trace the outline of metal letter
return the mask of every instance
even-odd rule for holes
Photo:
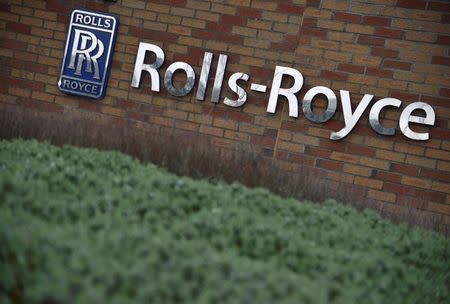
[[[350,133],[357,123],[374,96],[373,95],[365,94],[360,102],[357,107],[354,113],[352,113],[351,101],[350,96],[350,92],[345,90],[340,90],[341,100],[345,125],[346,126],[337,132],[331,132],[330,139],[334,140],[338,140],[342,139]]]
[[[196,96],[197,100],[204,100],[204,97],[206,92],[208,79],[212,60],[213,58],[213,54],[209,52],[205,52],[201,73]]]
[[[157,69],[163,65],[165,57],[163,50],[159,47],[155,45],[141,42],[139,45],[139,47],[134,70],[131,86],[135,88],[139,88],[141,79],[142,71],[147,71],[151,76],[151,90],[158,92],[160,91],[160,86],[159,75]],[[148,51],[152,51],[156,56],[156,61],[152,64],[144,64],[146,53]]]
[[[379,119],[380,113],[383,108],[389,106],[393,106],[399,108],[402,102],[400,100],[393,98],[383,98],[375,103],[372,108],[369,114],[369,120],[370,124],[375,131],[380,134],[385,135],[394,135],[395,133],[395,128],[386,128],[382,126],[381,125]]]
[[[267,91],[267,86],[259,84],[252,83],[251,86],[251,90],[264,93]]]
[[[278,99],[278,96],[281,95],[285,96],[288,100],[289,110],[289,116],[294,117],[298,117],[298,101],[295,95],[302,88],[303,84],[303,76],[298,70],[288,67],[276,66],[275,72],[268,104],[267,112],[271,113],[275,113]],[[285,74],[292,76],[294,79],[294,84],[290,89],[281,88],[282,79]]]
[[[429,104],[422,102],[414,102],[406,107],[401,114],[399,123],[400,129],[405,136],[411,139],[416,140],[429,140],[429,133],[420,133],[412,131],[409,127],[409,122],[420,124],[433,126],[435,122],[435,113],[433,109]],[[411,115],[412,112],[419,109],[425,111],[426,115],[425,117]]]
[[[305,117],[309,120],[314,122],[321,123],[325,122],[332,118],[336,111],[337,105],[337,98],[333,91],[326,87],[322,86],[318,86],[310,89],[305,95],[303,101],[303,110]],[[328,106],[324,114],[320,115],[320,116],[313,113],[312,108],[312,101],[314,97],[319,94],[324,94],[327,98],[328,102]]]
[[[213,88],[211,101],[215,103],[219,102],[220,95],[222,87],[224,75],[227,63],[227,55],[220,54],[217,67],[214,84]]]
[[[195,81],[195,73],[193,69],[189,64],[182,62],[174,62],[167,68],[164,79],[164,84],[169,93],[174,96],[178,96],[178,97],[187,95],[192,89],[194,85]],[[185,86],[181,88],[175,88],[172,82],[173,76],[176,70],[181,70],[185,71],[187,77]]]
[[[235,73],[229,78],[228,83],[230,89],[238,95],[238,99],[236,100],[232,100],[226,97],[224,100],[224,104],[225,104],[231,107],[239,107],[243,105],[246,101],[247,99],[247,93],[242,87],[238,86],[237,81],[240,80],[248,81],[249,77],[249,75],[242,73],[238,72],[240,73]]]
[[[92,74],[92,65],[94,65],[94,79],[100,79],[99,66],[97,61],[102,55],[104,51],[104,44],[91,32],[78,29],[75,29],[75,35],[74,42],[72,48],[70,60],[68,68],[71,69],[75,69],[75,61],[78,55],[78,61],[75,73],[75,75],[80,76],[82,75],[81,72],[83,65],[85,59],[87,66],[85,71]],[[95,55],[91,56],[91,53],[98,47],[98,51]],[[91,43],[90,47],[87,47],[89,40]],[[81,37],[81,46],[79,42]]]

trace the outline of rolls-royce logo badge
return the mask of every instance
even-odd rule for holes
[[[70,22],[60,77],[58,83],[59,89],[65,93],[99,99],[105,96],[112,56],[118,25],[118,19],[116,16],[102,13],[96,13],[77,9],[72,12]]]

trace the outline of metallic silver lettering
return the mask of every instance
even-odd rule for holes
[[[164,63],[165,57],[163,50],[159,47],[153,44],[146,43],[140,42],[138,52],[136,59],[134,71],[132,78],[132,82],[131,86],[135,88],[139,88],[141,79],[142,71],[146,71],[150,74],[151,78],[151,90],[158,92],[160,91],[160,84],[159,75],[157,70]],[[144,64],[146,53],[149,51],[153,52],[156,56],[156,59],[154,63],[150,64]]]
[[[321,123],[325,122],[331,119],[334,114],[335,114],[337,106],[337,98],[334,92],[330,89],[326,87],[322,86],[317,86],[310,89],[305,95],[303,101],[303,106],[302,106],[305,117],[309,120],[314,122]],[[328,101],[328,106],[325,112],[321,115],[317,115],[313,113],[312,108],[312,101],[314,97],[319,94],[322,94],[326,96]]]
[[[220,95],[222,87],[224,75],[226,69],[227,61],[228,56],[226,55],[220,54],[217,67],[214,84],[213,88],[211,101],[215,103],[219,102]]]
[[[171,95],[180,97],[188,94],[192,89],[194,85],[195,81],[195,73],[193,69],[189,64],[182,62],[175,62],[168,67],[165,74],[164,80],[164,84],[166,88]],[[182,70],[185,71],[187,79],[185,85],[181,88],[176,88],[172,83],[174,73],[178,70]]]
[[[388,135],[390,136],[395,135],[395,128],[386,128],[382,126],[379,120],[379,117],[381,112],[384,107],[391,106],[399,108],[402,102],[400,100],[393,98],[383,98],[376,102],[373,106],[369,114],[369,121],[372,128],[378,133],[384,135]]]
[[[289,116],[294,117],[298,117],[298,101],[295,95],[298,91],[299,92],[303,85],[303,75],[297,70],[292,68],[280,66],[276,66],[273,82],[268,104],[267,112],[271,113],[275,113],[278,99],[278,96],[281,95],[285,96],[288,100],[289,110]],[[294,83],[292,87],[288,89],[281,88],[282,79],[284,75],[289,75],[294,78]]]
[[[104,46],[102,42],[91,32],[78,29],[75,29],[75,36],[72,48],[70,60],[68,67],[70,69],[75,69],[75,74],[81,76],[81,73],[84,61],[86,60],[86,72],[90,73],[94,72],[94,79],[100,79],[99,68],[97,59],[103,55],[104,50]],[[98,52],[92,56],[91,53],[98,48]],[[75,68],[75,62],[78,58],[77,67]],[[92,42],[88,48],[88,41]],[[91,70],[94,66],[94,71]],[[81,43],[79,42],[81,37]]]
[[[335,132],[331,132],[330,139],[334,140],[338,140],[342,139],[350,133],[357,123],[373,98],[373,95],[365,94],[355,110],[355,112],[352,112],[350,92],[345,90],[340,90],[341,102],[342,104],[345,127],[340,130],[341,131]]]
[[[238,95],[238,99],[236,100],[232,100],[226,97],[224,100],[224,104],[225,104],[231,107],[239,107],[245,104],[245,103],[247,99],[247,94],[245,90],[237,84],[237,81],[240,80],[248,81],[249,77],[250,76],[244,73],[235,73],[229,78],[228,83],[230,89]]]
[[[204,58],[203,61],[201,73],[198,86],[196,98],[199,100],[203,101],[204,99],[207,87],[208,79],[210,71],[212,59],[213,59],[213,54],[209,52],[205,52]]]
[[[434,126],[435,120],[435,113],[433,109],[429,104],[422,102],[414,102],[406,107],[401,114],[399,122],[399,126],[402,133],[407,137],[414,140],[429,140],[429,133],[419,133],[411,130],[409,126],[409,122],[426,125]],[[416,110],[423,110],[427,116],[423,117],[412,115],[412,112]]]
[[[264,93],[267,91],[267,86],[253,83],[251,85],[251,90]]]

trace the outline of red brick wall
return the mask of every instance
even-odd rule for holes
[[[449,233],[450,221],[450,53],[450,5],[447,1],[395,0],[344,1],[338,0],[296,0],[264,1],[252,0],[220,1],[174,0],[158,1],[121,0],[107,4],[103,1],[37,0],[1,0],[0,7],[0,104],[3,134],[25,135],[40,128],[39,124],[27,131],[25,112],[35,119],[50,121],[56,119],[71,120],[75,115],[96,121],[144,131],[150,136],[176,134],[183,136],[193,134],[224,155],[238,151],[253,151],[286,171],[297,172],[306,168],[309,173],[328,185],[330,197],[339,197],[335,194],[352,188],[355,200],[383,207],[389,214],[415,212],[433,217],[432,228]],[[308,88],[318,85],[330,87],[338,94],[339,89],[350,90],[354,107],[364,94],[374,94],[376,100],[386,97],[394,97],[403,101],[402,108],[413,101],[423,101],[432,105],[436,113],[436,125],[430,128],[430,140],[424,142],[409,140],[398,131],[394,137],[381,136],[374,132],[368,123],[367,110],[351,134],[341,141],[329,140],[330,132],[338,130],[344,125],[340,106],[332,120],[324,124],[314,124],[301,115],[290,119],[286,100],[280,98],[276,114],[266,113],[269,91],[265,94],[248,91],[248,102],[242,108],[229,108],[222,103],[225,96],[234,97],[233,93],[225,89],[228,77],[235,72],[247,72],[253,82],[271,86],[275,65],[294,67],[304,75],[306,83],[298,95],[300,101]],[[62,59],[70,13],[75,6],[110,12],[119,15],[120,25],[107,96],[101,102],[67,96],[59,92],[56,85]],[[197,101],[194,92],[183,98],[170,97],[163,87],[161,93],[150,92],[150,77],[144,77],[141,89],[131,88],[131,77],[139,41],[157,44],[165,51],[166,61],[160,73],[173,61],[185,61],[194,66],[198,80],[204,51],[213,52],[216,59],[220,53],[228,54],[229,62],[220,104],[210,103],[210,90],[203,102]],[[383,125],[397,125],[401,110],[384,112]],[[67,143],[75,133],[66,131]]]

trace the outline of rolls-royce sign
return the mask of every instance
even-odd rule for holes
[[[118,19],[112,15],[81,10],[74,10],[72,14],[60,77],[58,85],[62,92],[94,98],[102,98],[105,93],[118,25]],[[333,117],[337,109],[338,98],[334,91],[324,86],[313,87],[306,92],[302,101],[298,101],[298,94],[304,85],[304,78],[301,72],[291,67],[275,66],[267,108],[267,113],[275,113],[281,95],[288,103],[289,116],[298,118],[301,110],[307,120],[317,123],[325,123]],[[160,92],[160,78],[164,79],[164,86],[170,95],[178,97],[187,95],[195,88],[196,76],[193,67],[186,62],[175,62],[170,64],[163,75],[159,74],[165,60],[164,50],[157,45],[140,41],[132,78],[131,87],[140,88],[142,73],[149,73],[151,81],[151,91]],[[410,123],[433,126],[435,122],[435,111],[429,104],[422,102],[415,102],[406,106],[402,111],[399,119],[398,126],[403,135],[414,140],[429,140],[429,133],[415,131],[410,128]],[[374,99],[374,95],[364,94],[354,110],[352,106],[350,91],[340,90],[339,94],[345,124],[343,128],[330,133],[330,140],[341,140],[351,132]],[[235,95],[234,99],[225,96],[223,103],[230,107],[241,107],[246,103],[248,90],[265,94],[270,87],[258,83],[244,84],[250,82],[250,75],[237,71],[228,78],[228,86]],[[383,126],[380,120],[380,113],[388,107],[400,108],[403,102],[394,98],[383,98],[373,102],[369,114],[369,123],[374,131],[382,135],[395,135],[396,128]],[[219,53],[210,100],[214,103],[219,103],[228,59],[227,55]],[[205,99],[214,54],[205,52],[196,92],[196,99],[200,101]],[[328,102],[327,109],[320,115],[313,112],[312,107],[313,99],[319,95],[324,95]],[[176,70],[186,74],[185,84],[180,87],[173,85],[173,77]],[[282,86],[283,77],[290,77],[293,81],[292,87],[286,88]],[[152,63],[146,63],[146,56],[155,58]],[[422,112],[419,117],[415,112]]]
[[[274,72],[267,109],[267,113],[275,113],[281,95],[288,101],[289,116],[299,118],[299,101],[296,94],[303,88],[304,78],[300,71],[290,67],[276,66]],[[336,112],[338,99],[335,93],[329,88],[322,86],[317,86],[307,90],[301,103],[301,109],[306,119],[316,123],[324,123],[331,119]],[[137,54],[131,86],[136,88],[140,87],[142,73],[149,73],[151,80],[151,91],[160,92],[160,77],[159,70],[164,63],[165,57],[163,50],[157,45],[141,42]],[[433,126],[435,122],[435,112],[429,104],[422,102],[414,102],[405,107],[400,115],[399,124],[399,129],[406,137],[416,140],[429,140],[429,132],[417,132],[410,128],[410,122],[418,124]],[[193,90],[196,77],[194,69],[186,62],[173,62],[166,70],[163,77],[166,90],[173,96],[185,96]],[[352,110],[350,91],[340,90],[340,94],[345,126],[341,130],[330,133],[330,139],[339,140],[348,135],[353,129],[373,100],[374,96],[369,94],[365,94],[356,108]],[[399,108],[403,102],[394,98],[382,98],[374,103],[369,113],[369,122],[374,131],[382,135],[394,135],[397,128],[381,126],[380,113],[387,107]],[[228,78],[228,86],[236,95],[236,99],[224,98],[223,103],[230,107],[241,107],[247,102],[247,92],[242,84],[249,81],[250,75],[238,71]],[[211,97],[211,102],[218,103],[226,69],[227,61],[227,55],[219,54]],[[205,52],[196,95],[197,100],[204,100],[209,78],[209,74],[214,54]],[[320,115],[313,112],[312,107],[312,100],[319,95],[324,95],[329,103],[324,113]],[[178,70],[186,74],[186,81],[183,87],[177,89],[173,83],[173,75]],[[266,94],[267,86],[251,82],[250,90]],[[283,77],[290,77],[294,80],[291,88],[282,88]],[[148,53],[153,53],[154,63],[144,63]],[[417,109],[426,115],[422,116],[413,115]]]
[[[66,93],[98,99],[104,97],[106,89],[118,25],[118,18],[113,15],[96,13],[84,10],[77,9],[72,12],[70,22],[60,77],[58,82],[58,86],[60,90]]]

